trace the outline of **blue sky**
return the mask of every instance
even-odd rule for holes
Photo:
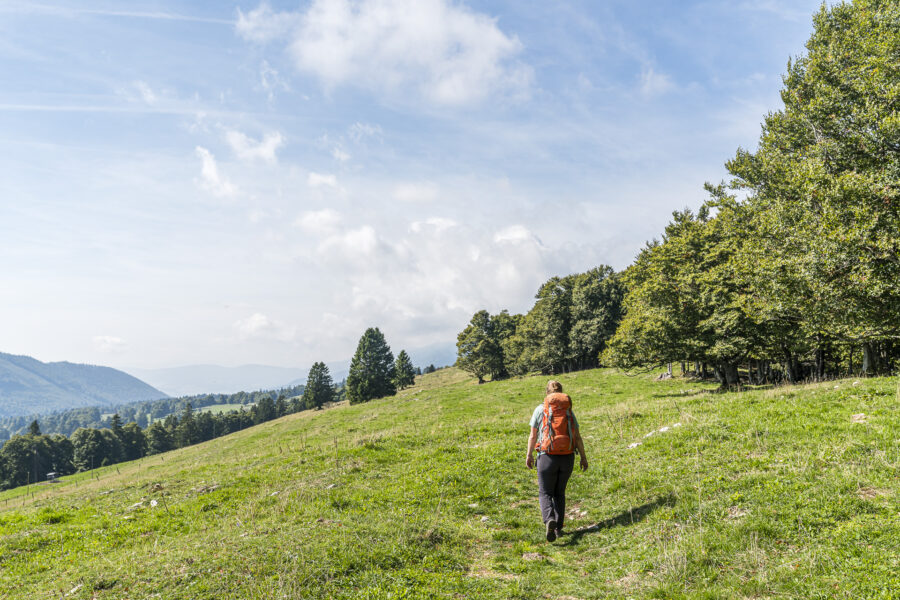
[[[724,178],[723,164],[739,146],[754,147],[763,114],[781,107],[778,92],[787,61],[802,52],[818,1],[651,2],[315,0],[311,2],[1,2],[0,7],[0,288],[1,350],[55,360],[150,368],[199,363],[304,366],[349,358],[364,328],[379,325],[395,350],[449,345],[476,309],[527,311],[538,285],[552,275],[582,271],[602,263],[624,269],[644,242],[659,234],[673,210],[703,202],[703,183]]]

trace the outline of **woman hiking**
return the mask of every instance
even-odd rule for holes
[[[546,540],[551,542],[561,535],[565,517],[565,488],[574,468],[574,454],[576,449],[580,455],[580,466],[583,472],[587,470],[588,465],[577,421],[571,409],[571,399],[562,390],[562,386],[558,381],[550,380],[547,385],[545,401],[535,408],[530,422],[531,428],[527,449],[526,465],[530,470],[535,464],[533,453],[537,449],[537,469],[539,489],[539,501],[543,521],[546,527]]]

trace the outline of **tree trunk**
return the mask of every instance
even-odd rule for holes
[[[783,364],[785,377],[789,383],[797,383],[797,374],[795,368],[796,363],[789,352],[786,356]]]
[[[672,374],[672,363],[670,362],[671,363],[667,363],[667,373],[670,378],[671,378]]]
[[[815,355],[816,365],[816,380],[821,381],[825,380],[825,351],[821,346],[816,349]]]
[[[862,374],[867,376],[876,374],[877,370],[877,356],[870,342],[867,342],[862,345],[863,351]]]
[[[707,364],[706,362],[702,362],[701,374],[701,378],[704,380],[708,378],[707,368]]]
[[[681,373],[682,377],[685,375],[686,371],[686,367],[685,362],[682,361],[680,364]]]
[[[726,385],[731,386],[735,386],[740,384],[740,381],[737,364],[733,363],[728,363],[724,366],[724,370]]]

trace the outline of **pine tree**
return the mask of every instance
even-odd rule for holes
[[[256,408],[254,420],[255,425],[277,418],[276,406],[274,401],[270,396],[266,396],[261,398],[255,407]]]
[[[196,422],[193,416],[193,411],[191,403],[187,403],[181,418],[175,430],[174,438],[178,447],[185,447],[199,442],[199,434]]]
[[[412,385],[415,383],[415,371],[409,356],[405,350],[401,350],[396,359],[394,366],[394,384],[397,389],[403,389]]]
[[[29,427],[29,434],[35,436],[41,436],[41,431],[37,420],[33,420]]]
[[[117,438],[122,440],[123,434],[122,430],[123,428],[122,424],[122,420],[119,414],[115,413],[110,420],[110,428]]]
[[[396,389],[393,382],[394,370],[394,358],[388,345],[383,335],[378,328],[368,328],[360,339],[356,352],[351,363],[346,385],[348,401],[352,404],[364,402],[396,393]]]
[[[315,362],[310,369],[303,395],[303,405],[305,409],[320,409],[324,404],[334,401],[334,394],[333,381],[330,375],[328,367],[322,362]]]

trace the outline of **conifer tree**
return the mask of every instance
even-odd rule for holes
[[[367,329],[360,340],[355,354],[352,360],[346,384],[347,396],[351,404],[359,403],[394,394],[396,390],[394,383],[394,357],[381,331],[377,327]]]
[[[394,384],[397,389],[403,389],[412,385],[415,383],[415,371],[413,365],[409,356],[405,350],[401,350],[396,359],[394,366]]]
[[[327,403],[333,402],[335,393],[334,395],[333,381],[330,375],[328,367],[322,362],[315,362],[310,369],[303,395],[303,405],[305,409],[319,409]]]

